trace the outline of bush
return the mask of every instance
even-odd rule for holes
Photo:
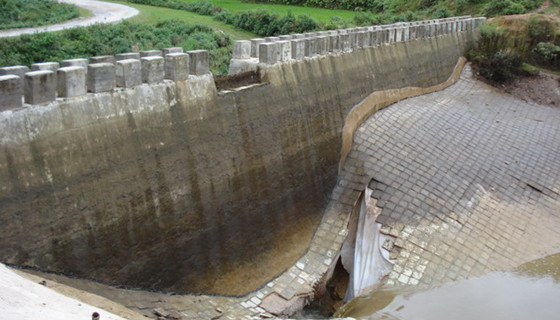
[[[176,46],[182,46],[185,50],[198,49],[204,49],[209,51],[211,57],[217,57],[216,61],[211,59],[211,68],[213,72],[223,72],[229,62],[229,58],[224,62],[225,57],[231,54],[231,42],[228,36],[220,32],[214,32],[210,27],[198,25],[191,25],[181,21],[167,20],[154,24],[147,24],[135,23],[127,21],[116,24],[95,25],[88,27],[70,29],[55,33],[40,33],[0,39],[0,65],[29,65],[34,62],[49,61],[59,61],[72,58],[85,57]]]
[[[503,29],[500,29],[493,25],[488,24],[482,26],[480,30],[480,37],[475,48],[469,51],[468,57],[473,63],[479,74],[491,82],[496,83],[500,83],[508,81],[523,73],[521,68],[523,62],[519,54],[510,48],[510,40],[505,33]]]
[[[547,65],[552,67],[555,69],[560,69],[560,46],[551,43],[539,42],[532,51],[535,56],[535,60],[541,61],[542,65]]]
[[[377,18],[373,15],[368,13],[361,12],[357,13],[356,13],[353,19],[354,24],[358,26],[367,26],[376,24],[379,22]]]
[[[0,0],[0,6],[3,8],[0,11],[0,29],[32,27],[54,24],[75,18],[79,16],[78,8],[74,5],[63,3],[59,3],[53,0]]]

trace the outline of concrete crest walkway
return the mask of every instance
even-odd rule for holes
[[[52,31],[57,31],[77,27],[87,26],[98,23],[111,23],[116,22],[133,17],[139,13],[139,11],[133,8],[124,5],[100,1],[88,0],[59,0],[59,2],[63,2],[73,4],[91,11],[94,15],[91,17],[74,19],[63,23],[47,26],[32,28],[11,29],[0,31],[0,37],[9,37],[18,36],[24,34],[28,34]]]

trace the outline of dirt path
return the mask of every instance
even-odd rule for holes
[[[71,28],[91,25],[97,23],[108,23],[117,22],[137,15],[139,11],[133,8],[124,5],[92,0],[58,0],[61,2],[70,3],[93,12],[93,17],[74,19],[64,23],[34,28],[11,29],[2,31],[0,31],[0,37],[9,37],[18,36],[24,34],[30,34],[39,32],[56,31]]]

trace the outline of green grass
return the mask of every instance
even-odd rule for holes
[[[141,12],[136,16],[130,19],[131,21],[143,23],[154,23],[164,20],[175,19],[187,22],[191,24],[200,24],[208,26],[216,30],[220,30],[229,35],[232,40],[238,40],[255,38],[259,37],[256,34],[242,30],[215,20],[210,16],[205,16],[185,11],[154,7],[145,5],[132,4],[124,1],[107,0],[105,1],[126,5],[135,8]]]
[[[235,12],[259,9],[263,9],[277,13],[281,15],[285,15],[290,11],[295,15],[306,14],[321,23],[328,23],[332,16],[338,16],[344,20],[350,22],[352,21],[355,14],[355,12],[347,10],[338,10],[309,7],[296,6],[290,5],[266,4],[242,2],[241,0],[226,0],[214,1],[210,0],[214,5],[235,13]],[[196,0],[180,0],[189,3],[198,1]]]

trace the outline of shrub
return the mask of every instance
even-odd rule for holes
[[[473,63],[479,74],[491,82],[496,83],[500,83],[508,81],[521,74],[522,59],[519,54],[510,48],[510,40],[505,33],[503,29],[498,28],[493,25],[487,24],[480,28],[480,37],[475,48],[469,51],[468,57]]]
[[[75,18],[79,16],[78,8],[74,5],[63,3],[59,3],[53,0],[0,0],[0,6],[3,8],[0,11],[0,29],[31,27],[53,24]]]
[[[60,61],[66,59],[99,55],[113,54],[138,50],[142,50],[175,46],[182,46],[185,50],[198,49],[208,49],[211,57],[216,56],[217,60],[211,60],[211,67],[213,72],[223,72],[229,61],[223,62],[231,48],[231,42],[228,36],[220,32],[215,32],[209,27],[198,25],[191,25],[181,21],[167,20],[154,24],[144,24],[127,21],[116,24],[96,25],[88,27],[70,29],[55,33],[40,33],[0,39],[0,65],[14,65],[19,64],[28,65],[35,62],[48,61]]]
[[[450,17],[453,15],[447,8],[440,8],[433,13],[431,17],[434,19],[438,19]]]
[[[535,47],[532,51],[536,57],[536,60],[540,60],[543,65],[547,65],[552,67],[556,69],[560,68],[560,47],[552,43],[540,42]]]
[[[534,9],[538,8],[542,2],[542,0],[492,0],[483,7],[485,15],[489,17],[504,15],[522,14]]]
[[[356,13],[353,19],[354,24],[358,26],[362,26],[371,25],[377,24],[379,22],[377,18],[373,15],[368,13],[362,12],[358,12],[360,13]]]

